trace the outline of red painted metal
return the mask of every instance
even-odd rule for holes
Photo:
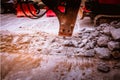
[[[46,14],[47,17],[53,17],[57,15],[51,10],[49,10]],[[61,12],[65,12],[65,8],[63,6],[59,6],[58,8]],[[48,9],[47,7],[46,10]]]
[[[16,9],[17,13],[17,17],[21,17],[21,16],[25,17],[25,15],[21,9],[20,6],[20,4],[18,4]],[[27,4],[22,4],[23,8],[25,12],[28,16],[32,16],[32,15],[29,11],[28,6],[27,8]],[[29,6],[33,14],[36,15],[36,10],[32,4],[29,4]]]

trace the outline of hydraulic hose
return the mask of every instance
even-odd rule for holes
[[[22,11],[25,15],[26,16],[32,19],[36,19],[40,18],[46,14],[46,13],[49,9],[44,12],[43,12],[41,15],[39,10],[39,13],[35,14],[37,15],[33,14],[33,13],[30,8],[30,5],[28,4],[32,4],[33,1],[28,1],[30,0],[23,1],[21,0],[19,1],[20,7]],[[29,11],[32,16],[29,16],[25,11],[23,7],[23,4],[26,4]]]

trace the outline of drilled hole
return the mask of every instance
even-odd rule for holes
[[[70,30],[67,31],[70,32]]]
[[[62,31],[63,32],[65,32],[64,28]]]

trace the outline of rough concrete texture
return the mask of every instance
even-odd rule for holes
[[[109,37],[105,36],[100,36],[98,40],[97,39],[97,44],[100,46],[107,46],[107,44],[109,41]]]
[[[120,49],[120,42],[111,41],[109,42],[108,43],[108,47],[111,51],[112,50]]]
[[[102,72],[105,72],[106,73],[110,71],[110,69],[109,65],[106,64],[102,62],[98,64],[97,69]]]
[[[120,42],[120,28],[116,29],[111,30],[111,34],[114,40],[119,40]]]
[[[108,48],[95,48],[95,51],[99,58],[106,59],[110,59],[110,52]]]
[[[77,28],[75,28],[75,34],[71,37],[62,37],[55,35],[57,31],[56,27],[54,27],[56,23],[56,18],[52,20],[47,18],[47,19],[42,18],[41,22],[36,22],[40,20],[30,20],[30,22],[27,26],[23,22],[24,26],[16,27],[19,22],[19,20],[21,21],[21,19],[18,19],[17,18],[18,22],[14,23],[12,27],[8,26],[8,24],[3,27],[1,25],[2,29],[0,32],[0,38],[1,36],[0,43],[0,55],[1,59],[0,64],[0,70],[1,74],[0,78],[3,80],[119,80],[120,78],[120,64],[119,66],[120,61],[118,57],[120,48],[115,51],[119,52],[114,54],[112,53],[114,50],[109,50],[107,45],[104,47],[98,46],[97,40],[99,39],[101,35],[103,36],[107,36],[110,38],[108,42],[114,41],[115,43],[120,41],[118,41],[114,40],[111,34],[109,35],[103,34],[105,33],[100,30],[104,30],[106,26],[111,26],[108,24],[102,24],[99,26],[95,28],[92,27],[92,29],[84,27],[81,27],[81,30]],[[107,60],[101,59],[98,54],[96,54],[94,50],[97,48],[98,50],[99,48],[98,52],[102,54],[99,55],[103,56],[107,54],[107,56],[111,55],[111,57]],[[76,26],[80,25],[84,26],[83,23],[84,21],[77,22],[80,20],[77,20]],[[48,27],[46,27],[46,25],[51,26],[47,24],[49,22],[53,22],[52,24],[53,28],[52,26],[48,31]],[[89,20],[84,19],[87,21],[85,21],[86,27]],[[34,25],[37,24],[36,26],[30,25],[31,24],[33,24],[34,22]],[[10,19],[7,20],[11,20],[14,22],[14,20],[10,18]],[[2,22],[2,24],[4,24],[8,22]],[[28,31],[28,33],[24,33],[24,31]],[[47,30],[46,32],[43,30]],[[29,20],[26,21],[29,22]]]

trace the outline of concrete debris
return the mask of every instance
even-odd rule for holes
[[[100,26],[102,31],[106,26],[110,26],[111,25],[107,23],[102,23],[104,24],[100,24],[99,28]]]
[[[81,38],[83,39],[87,39],[88,37],[89,36],[84,34]]]
[[[108,73],[110,70],[110,68],[108,64],[101,62],[100,62],[97,67],[97,70],[101,72]]]
[[[90,40],[85,46],[86,51],[87,50],[92,49],[95,47],[95,41],[90,42]]]
[[[111,74],[107,72],[111,71],[112,74],[112,71],[120,69],[120,63],[118,63],[118,62],[120,58],[120,27],[119,29],[120,23],[116,22],[112,22],[111,25],[104,23],[106,24],[101,24],[101,25],[92,30],[83,29],[76,35],[69,38],[64,37],[66,38],[61,37],[48,34],[40,32],[38,33],[24,35],[20,36],[21,35],[16,35],[7,34],[7,31],[3,36],[1,32],[0,38],[1,37],[0,47],[0,51],[3,59],[1,63],[5,65],[2,68],[3,73],[5,78],[1,78],[4,80],[40,80],[38,79],[45,80],[109,80],[111,79],[106,79],[106,77],[102,77]],[[115,75],[116,79],[115,77],[113,80],[120,79],[118,75]],[[108,73],[106,74],[102,74],[99,72]],[[5,69],[10,66],[10,69]],[[101,61],[105,61],[106,63],[101,62]],[[25,75],[25,78],[21,77]],[[13,66],[14,62],[16,64]],[[109,69],[111,68],[111,65],[113,69]],[[34,57],[36,58],[34,60],[33,56]],[[13,57],[14,58],[16,59],[14,61]],[[97,65],[97,70],[96,67],[96,63]]]
[[[64,42],[63,45],[63,46],[70,47],[75,47],[76,46],[74,42],[73,44],[73,41],[70,41],[68,40]]]
[[[91,44],[87,43],[84,48],[87,50],[91,49],[90,45]]]
[[[91,49],[86,51],[84,56],[87,57],[94,57],[95,56],[95,52],[94,49]]]
[[[105,27],[103,31],[104,34],[109,35],[110,35],[110,33],[111,27],[109,26],[107,27]]]
[[[108,47],[111,51],[112,50],[120,49],[120,42],[111,41],[109,42],[108,43]]]
[[[85,44],[89,41],[87,39],[83,39],[82,42],[83,43]]]
[[[85,45],[86,44],[82,43],[77,46],[80,48],[81,48],[85,46]]]
[[[98,31],[101,31],[101,29],[102,31],[101,26],[100,26],[96,27],[97,32]]]
[[[119,40],[120,42],[120,28],[116,29],[111,30],[111,34],[114,40]]]
[[[109,24],[107,23],[102,24],[94,29],[92,30],[86,29],[82,29],[79,33],[78,35],[81,40],[82,41],[79,41],[78,47],[81,48],[85,49],[87,51],[84,51],[88,53],[90,49],[95,49],[95,51],[99,58],[106,59],[110,58],[111,54],[113,54],[111,55],[115,58],[119,57],[119,54],[118,53],[120,49],[120,40],[119,42],[120,38],[120,28],[117,26],[120,26],[119,24],[120,24],[118,21],[114,21]]]
[[[110,59],[111,54],[110,53],[109,49],[107,48],[98,48],[100,47],[96,48],[95,49],[94,48],[95,52],[99,58],[104,59]]]
[[[94,37],[95,37],[99,36],[99,32],[97,31],[95,31],[90,34]]]
[[[97,44],[100,46],[107,46],[108,40],[109,42],[109,37],[107,36],[103,36],[99,37],[99,39],[97,40]]]

